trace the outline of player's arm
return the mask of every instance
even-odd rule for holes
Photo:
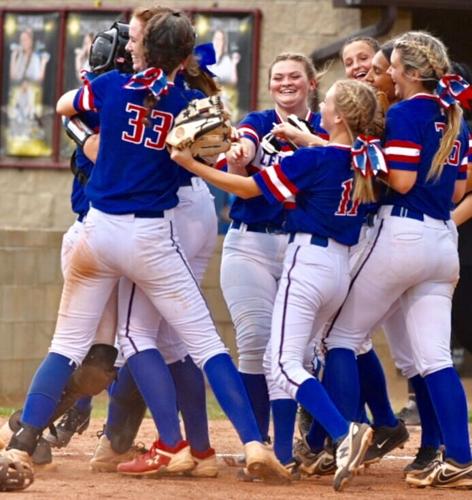
[[[72,116],[78,113],[74,106],[74,99],[78,91],[77,88],[73,90],[69,91],[62,95],[59,99],[56,105],[56,112],[61,115],[66,116]]]
[[[468,193],[472,191],[472,162],[470,162],[468,163],[467,172],[466,193]]]
[[[466,193],[466,185],[467,181],[465,179],[463,180],[456,180],[452,199],[453,203],[459,203],[462,199]]]
[[[88,159],[94,163],[96,163],[96,159],[97,159],[100,140],[100,135],[101,134],[97,133],[90,136],[85,143],[83,147],[83,151],[85,155]]]
[[[233,143],[230,149],[226,154],[226,158],[228,167],[228,172],[234,174],[246,176],[248,175],[245,167],[254,159],[256,152],[256,145],[249,139],[243,137],[237,142]]]
[[[462,202],[458,205],[452,213],[452,218],[456,225],[459,226],[465,222],[472,218],[472,193],[464,198]]]
[[[198,161],[192,157],[190,149],[179,150],[176,148],[172,148],[171,155],[172,160],[193,173],[199,176],[208,182],[220,189],[227,192],[233,193],[237,196],[244,199],[251,198],[261,195],[262,193],[258,186],[252,177],[245,177],[235,174],[223,172],[208,166]]]
[[[416,182],[417,178],[417,172],[412,171],[398,170],[391,169],[388,173],[386,179],[389,186],[393,189],[401,194],[406,194],[412,189]]]
[[[303,131],[296,127],[286,122],[274,125],[271,131],[272,134],[278,138],[291,142],[300,147],[324,146],[329,142],[316,135],[306,131]]]

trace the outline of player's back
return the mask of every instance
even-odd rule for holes
[[[448,220],[455,181],[458,177],[458,170],[464,168],[462,162],[468,151],[468,135],[465,123],[460,132],[455,145],[441,175],[437,178],[427,179],[434,157],[439,147],[446,121],[437,97],[427,94],[418,94],[412,98],[400,102],[389,109],[386,120],[385,148],[389,168],[394,169],[417,171],[417,178],[415,184],[407,194],[401,194],[392,190],[388,191],[382,200],[382,204],[397,205],[423,213],[437,219]]]

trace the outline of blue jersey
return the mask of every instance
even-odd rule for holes
[[[177,197],[179,166],[170,159],[165,142],[167,135],[173,124],[174,118],[189,103],[182,90],[169,83],[167,93],[160,96],[158,104],[150,111],[148,127],[142,122],[148,111],[143,102],[149,91],[123,88],[133,75],[119,73],[115,70],[100,76],[82,88],[76,95],[74,105],[77,111],[97,110],[100,114],[100,144],[97,160],[91,177],[86,187],[86,194],[94,207],[106,213],[119,214],[143,212],[157,212],[175,207],[178,201]]]
[[[83,217],[88,212],[90,204],[85,192],[85,184],[76,176],[74,176],[71,195],[71,205],[73,212]],[[94,164],[84,155],[82,148],[76,147],[75,164],[77,169],[83,174],[86,179],[90,178]],[[98,113],[89,111],[80,114],[80,119],[91,129],[97,132],[99,127],[99,117]]]
[[[446,220],[450,218],[451,201],[456,180],[466,180],[469,145],[468,131],[464,121],[449,158],[440,177],[435,179],[426,180],[434,156],[439,147],[446,121],[445,117],[437,97],[426,94],[418,94],[409,99],[398,103],[388,110],[386,118],[385,152],[389,169],[417,172],[417,179],[411,190],[405,194],[401,194],[391,189],[386,194],[382,200],[382,204],[395,205],[423,213],[435,219]]]
[[[293,150],[288,143],[280,142],[282,146],[280,153],[270,154],[264,151],[261,146],[261,142],[264,136],[270,133],[274,125],[283,121],[275,109],[250,113],[240,122],[238,129],[240,136],[251,140],[256,148],[255,157],[247,167],[248,174],[252,175],[278,163],[284,158],[293,154]],[[247,223],[269,223],[281,227],[285,219],[285,210],[282,204],[271,204],[262,196],[246,200],[237,197],[232,206],[229,216],[234,220],[241,221]],[[309,112],[306,118],[315,130],[324,132],[320,127],[320,119],[319,115]]]
[[[291,156],[283,159],[280,165],[267,168],[253,177],[269,203],[278,204],[295,196],[295,207],[287,213],[286,228],[288,232],[303,232],[334,239],[339,243],[351,246],[358,242],[361,226],[364,218],[357,204],[352,202],[351,198],[353,179],[351,147],[333,144],[323,147],[301,148]]]

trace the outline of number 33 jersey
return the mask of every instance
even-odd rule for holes
[[[79,112],[96,109],[100,114],[100,145],[96,164],[86,188],[86,193],[94,207],[105,212],[117,214],[132,213],[139,211],[158,211],[173,208],[177,203],[178,176],[179,168],[170,158],[165,142],[167,134],[173,125],[174,117],[189,104],[183,91],[169,82],[167,93],[161,95],[157,104],[149,113],[143,101],[151,93],[146,89],[129,89],[123,88],[132,75],[112,71],[100,76],[84,86],[75,96],[74,107]]]

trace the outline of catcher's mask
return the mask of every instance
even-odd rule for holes
[[[133,72],[131,56],[125,49],[127,43],[129,39],[129,25],[121,22],[115,22],[109,30],[97,33],[92,43],[89,56],[89,63],[91,71],[95,73],[102,73],[114,69],[124,73],[129,73]]]

